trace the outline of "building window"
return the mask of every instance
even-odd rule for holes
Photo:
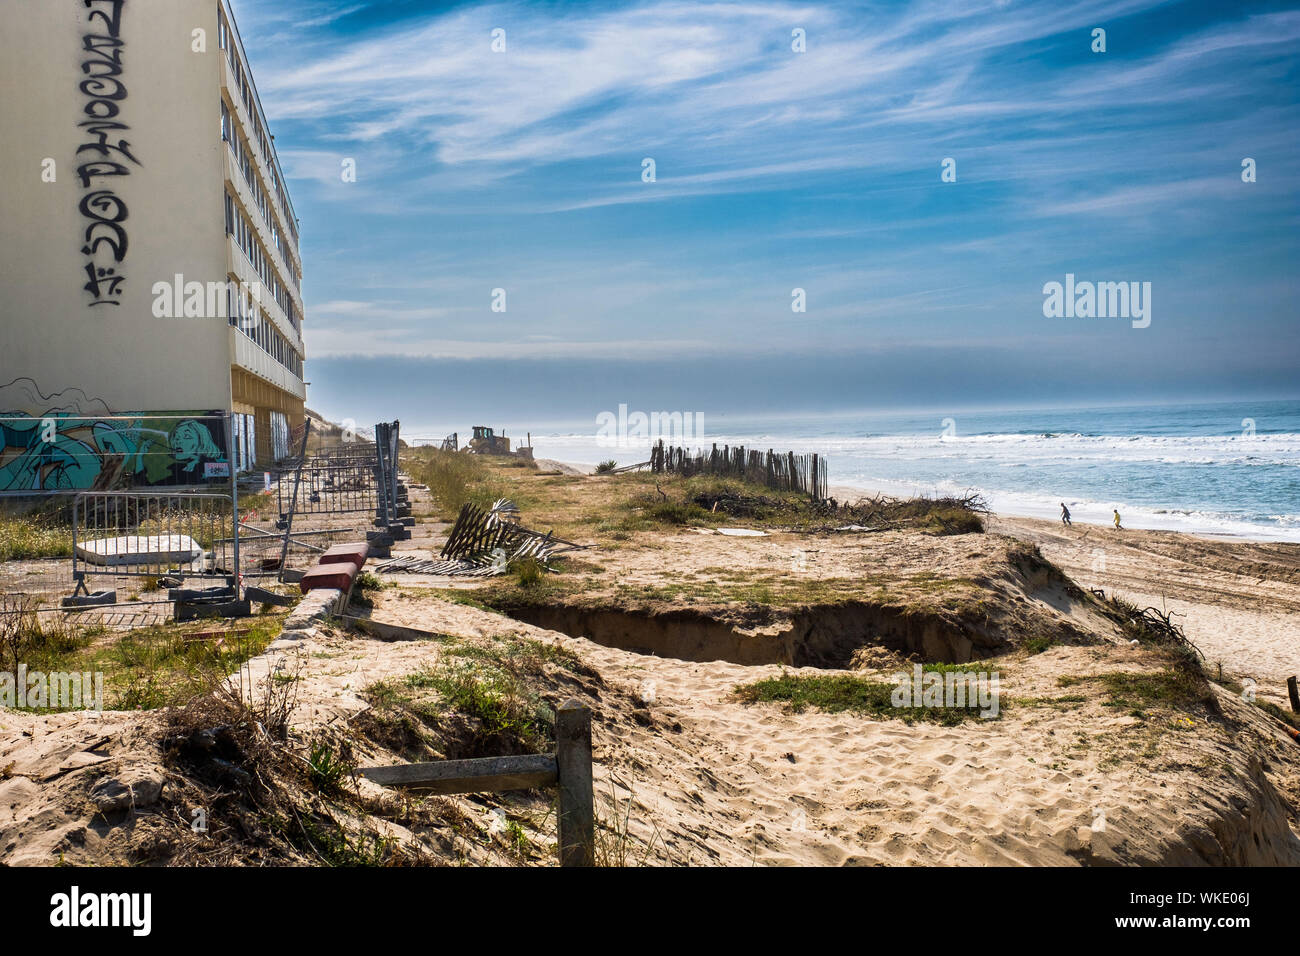
[[[281,412],[271,411],[270,416],[273,456],[277,461],[288,457],[290,453],[289,447],[290,437],[287,417]]]
[[[250,471],[255,462],[255,425],[253,416],[237,413],[232,416],[232,435],[234,446],[234,456],[236,471],[241,472]]]
[[[254,469],[256,462],[255,420],[254,415],[240,414],[232,415],[232,432],[234,437],[236,470],[242,472]]]

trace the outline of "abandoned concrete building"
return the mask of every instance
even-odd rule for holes
[[[305,384],[299,226],[228,0],[87,0],[53,3],[22,0],[0,33],[0,172],[0,222],[6,254],[0,259],[0,492],[89,486],[98,476],[97,458],[110,453],[138,468],[134,484],[171,484],[258,468],[288,454],[290,431],[304,420]]]

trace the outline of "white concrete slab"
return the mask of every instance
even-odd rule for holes
[[[203,557],[203,549],[191,537],[184,535],[130,535],[112,538],[96,539],[78,543],[76,549],[78,556],[88,563],[104,566],[162,565],[175,566],[190,565]]]

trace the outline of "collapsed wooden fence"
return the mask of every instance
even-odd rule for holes
[[[661,439],[651,450],[650,468],[653,473],[670,473],[688,477],[699,474],[706,474],[738,478],[776,490],[797,492],[810,495],[814,500],[826,500],[828,491],[827,459],[816,454],[777,453],[769,449],[766,453],[741,446],[719,446],[715,443],[710,450],[697,450],[693,453],[682,447],[666,446]]]

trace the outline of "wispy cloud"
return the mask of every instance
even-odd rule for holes
[[[603,6],[502,3],[460,5],[439,13],[385,15],[385,4],[318,0],[287,6],[267,0],[236,0],[246,43],[304,223],[308,297],[307,341],[314,354],[582,355],[778,350],[795,326],[826,349],[904,339],[951,341],[1066,334],[1043,324],[1036,289],[1065,262],[1132,262],[1135,275],[1217,269],[1224,234],[1236,236],[1235,255],[1259,241],[1258,264],[1222,293],[1266,313],[1277,290],[1260,276],[1295,247],[1297,154],[1286,142],[1300,119],[1293,79],[1300,11],[1218,9],[1161,0],[1108,0],[841,5],[817,2],[690,3],[662,0]],[[1216,308],[1193,297],[1181,321],[1211,329]],[[1238,164],[1245,155],[1260,161],[1260,182],[1242,184]],[[489,292],[508,288],[510,312],[489,312]],[[790,289],[807,289],[809,312],[790,312]],[[1108,30],[1108,52],[1090,52],[1092,28]],[[357,159],[357,183],[340,181],[340,159]],[[940,182],[940,161],[955,159],[958,182]],[[656,181],[641,180],[646,157],[656,160]],[[495,28],[505,29],[506,51],[491,49]],[[790,47],[795,29],[805,32],[806,53]]]

